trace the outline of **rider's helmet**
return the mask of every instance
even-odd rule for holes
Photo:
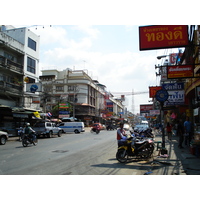
[[[27,126],[30,126],[30,123],[26,123]]]

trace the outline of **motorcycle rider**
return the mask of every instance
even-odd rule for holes
[[[120,125],[120,127],[117,131],[117,135],[118,147],[121,145],[122,141],[126,136],[126,133],[124,128],[122,127],[124,127],[124,123],[121,122]]]
[[[23,137],[23,128],[21,126],[18,130],[19,141],[21,141]]]
[[[29,137],[33,140],[31,141],[35,141],[36,137],[34,133],[36,132],[30,127],[30,123],[26,123],[26,127],[24,129],[24,134],[28,135],[28,137]]]
[[[100,130],[100,128],[99,124],[95,124],[97,123],[93,124],[92,129],[95,133],[97,131],[95,130]]]

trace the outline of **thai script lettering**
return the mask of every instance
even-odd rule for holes
[[[184,88],[184,83],[170,83],[168,84],[162,84],[162,87],[167,90],[183,90]]]
[[[167,31],[168,29],[168,27],[163,27],[159,28],[144,28],[144,32],[152,32],[163,31]]]
[[[179,91],[175,91],[173,94],[172,92],[170,96],[169,94],[169,99],[183,100],[184,96],[184,94],[182,93],[177,92]]]
[[[190,71],[192,69],[189,67],[184,67],[180,68],[178,67],[174,67],[176,68],[171,68],[170,67],[169,72],[182,71]]]
[[[145,36],[147,37],[147,41],[149,42],[156,41],[162,41],[166,39],[168,40],[172,40],[183,39],[182,31],[175,31],[173,32],[171,31],[166,32],[168,33],[160,32],[154,33],[156,32],[150,33],[146,33]]]

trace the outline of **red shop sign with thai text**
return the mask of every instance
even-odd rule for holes
[[[193,78],[194,76],[194,69],[193,65],[176,65],[172,66],[168,66],[167,69],[167,78],[170,79],[185,78]]]
[[[189,44],[188,37],[188,26],[186,25],[157,25],[153,26],[149,26],[139,27],[140,48],[140,50],[160,49],[165,48],[185,47]]]

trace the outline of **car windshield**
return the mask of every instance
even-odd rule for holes
[[[44,127],[45,125],[44,121],[43,123],[37,123],[33,126],[36,127]]]

